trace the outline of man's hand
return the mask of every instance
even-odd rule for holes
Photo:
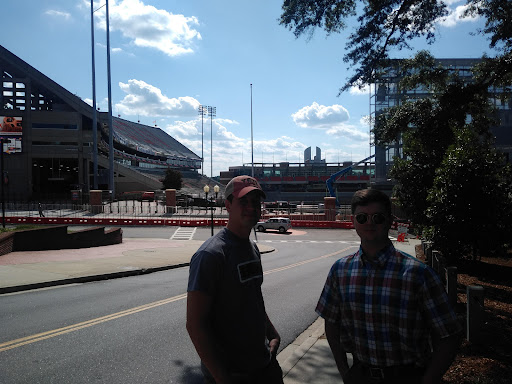
[[[269,345],[271,356],[274,358],[276,358],[277,352],[280,345],[280,337],[272,339],[269,341]]]
[[[269,342],[269,347],[271,355],[271,356],[275,358],[277,354],[278,349],[280,345],[281,340],[279,335],[277,331],[267,315],[266,316],[266,323],[267,321],[266,329],[267,327],[266,335]]]

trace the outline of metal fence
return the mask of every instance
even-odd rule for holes
[[[120,201],[108,202],[98,206],[92,206],[88,204],[75,204],[71,202],[58,203],[14,202],[4,202],[3,215],[11,217],[27,217],[78,218],[85,217],[122,219],[127,218],[166,218],[170,217],[177,218],[209,218],[212,214],[217,219],[227,218],[228,214],[225,207],[214,207],[196,206],[178,207],[166,206],[162,201],[147,201],[126,200]],[[349,221],[351,217],[350,209],[345,206],[335,210],[328,210],[319,208],[313,209],[262,209],[262,220],[274,217],[286,217],[292,220],[309,221]]]

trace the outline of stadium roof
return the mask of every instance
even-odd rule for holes
[[[8,97],[4,95],[3,102],[11,104],[16,109],[24,109],[28,107],[35,109],[46,109],[51,110],[58,105],[67,105],[66,110],[74,110],[92,119],[93,113],[93,108],[79,97],[73,94],[8,50],[0,45],[0,68],[3,72],[2,77],[4,82],[19,83],[25,83],[26,79],[30,79],[31,87],[30,91],[32,99],[29,106],[25,105],[25,99],[21,105],[14,96]],[[200,157],[161,129],[131,122],[120,118],[113,117],[114,140],[143,153],[175,159],[200,160]],[[46,102],[42,105],[38,102],[41,98]]]
[[[200,160],[200,157],[198,156],[189,149],[162,130],[162,129],[128,121],[120,118],[113,117],[114,133],[114,139],[122,144],[133,148],[140,152],[148,153],[148,154],[168,157],[173,158],[185,158],[193,160]]]

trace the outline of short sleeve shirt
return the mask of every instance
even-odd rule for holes
[[[442,338],[461,332],[461,327],[450,304],[442,283],[434,271],[426,265],[411,256],[399,252],[391,244],[379,253],[375,264],[364,260],[362,248],[354,254],[340,259],[332,266],[316,308],[317,313],[327,321],[339,323],[341,328],[341,341],[345,350],[354,354],[356,358],[367,364],[383,367],[397,365],[416,364],[423,367],[430,356],[430,331],[433,330]]]
[[[261,288],[263,277],[260,253],[255,243],[247,239],[241,239],[225,228],[205,242],[192,257],[190,265],[188,291],[202,291],[213,298],[213,310],[211,316],[211,323],[213,328],[218,349],[222,352],[227,364],[234,372],[247,372],[256,371],[268,365],[270,361],[270,354],[266,337],[266,315]]]

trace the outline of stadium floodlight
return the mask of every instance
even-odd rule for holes
[[[216,107],[210,106],[208,106],[208,113],[210,117],[211,125],[211,141],[210,139],[211,147],[211,172],[210,176],[212,179],[213,175],[213,118],[216,117]]]
[[[208,106],[200,105],[199,104],[198,110],[198,114],[201,115],[201,128],[202,126],[201,135],[202,140],[201,155],[201,174],[204,175],[204,163],[203,144],[203,139],[204,135],[203,126],[204,116],[206,116],[208,112]]]

